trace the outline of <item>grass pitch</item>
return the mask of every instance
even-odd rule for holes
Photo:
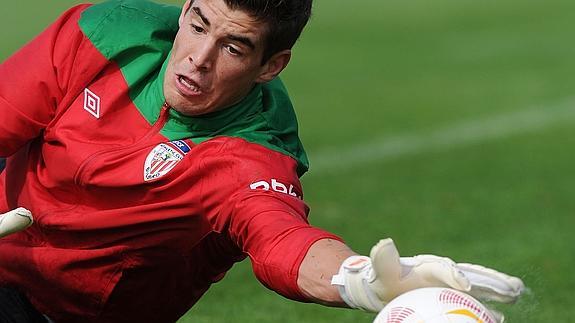
[[[514,306],[497,306],[513,322],[570,322],[575,315],[572,299],[575,240],[571,232],[575,226],[574,152],[575,98],[573,91],[575,64],[575,44],[571,41],[575,9],[575,2],[564,0],[536,1],[398,0],[376,1],[316,0],[314,17],[294,51],[293,60],[283,77],[293,97],[300,121],[301,133],[312,163],[310,173],[303,177],[306,199],[311,208],[310,222],[341,235],[355,250],[365,254],[378,239],[393,236],[402,256],[427,253],[449,256],[457,261],[480,263],[522,277],[529,288],[527,295]],[[355,311],[289,302],[258,284],[247,262],[237,265],[221,283],[216,284],[180,322],[370,322],[374,315]],[[57,16],[58,12],[77,1],[35,1],[3,3],[0,15],[1,59],[5,58]]]

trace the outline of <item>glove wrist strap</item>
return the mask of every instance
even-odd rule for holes
[[[384,304],[370,286],[372,273],[371,258],[364,256],[352,256],[344,260],[337,274],[332,277],[331,284],[337,286],[340,296],[346,304],[352,308],[356,308],[371,312],[378,312],[383,308]]]

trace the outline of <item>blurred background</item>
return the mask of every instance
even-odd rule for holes
[[[515,306],[497,306],[511,322],[570,322],[575,315],[572,297],[575,284],[572,274],[575,263],[575,238],[571,231],[575,226],[574,146],[575,104],[575,43],[571,40],[575,18],[575,2],[566,0],[510,0],[506,1],[428,0],[316,0],[313,18],[295,48],[293,59],[283,76],[297,110],[301,136],[311,159],[311,171],[303,177],[306,202],[311,206],[310,222],[342,236],[355,250],[366,255],[378,239],[393,236],[402,256],[429,253],[448,256],[457,261],[479,263],[522,277],[530,290]],[[215,285],[180,322],[371,322],[372,314],[287,301],[258,284],[247,262],[235,266],[223,281]],[[0,12],[1,62],[56,18],[61,11],[79,1],[28,1],[3,1]]]

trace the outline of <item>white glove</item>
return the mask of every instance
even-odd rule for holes
[[[16,209],[0,215],[0,238],[27,228],[33,223],[33,219],[32,215],[30,211],[21,207]]]
[[[351,256],[342,263],[338,274],[333,276],[331,285],[336,285],[343,300],[352,308],[357,308],[372,312],[379,312],[385,304],[401,294],[414,289],[428,287],[447,287],[465,292],[479,299],[509,303],[518,299],[524,289],[523,282],[519,279],[482,266],[469,264],[456,264],[451,259],[432,255],[420,255],[412,257],[400,257],[392,239],[385,239],[379,241],[371,250],[370,257],[362,256]]]

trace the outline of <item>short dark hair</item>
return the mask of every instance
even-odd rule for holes
[[[228,7],[234,10],[238,9],[247,13],[256,19],[265,23],[267,27],[264,40],[264,50],[262,60],[262,65],[266,63],[274,54],[286,49],[291,49],[299,37],[303,29],[311,16],[312,0],[224,0]]]

